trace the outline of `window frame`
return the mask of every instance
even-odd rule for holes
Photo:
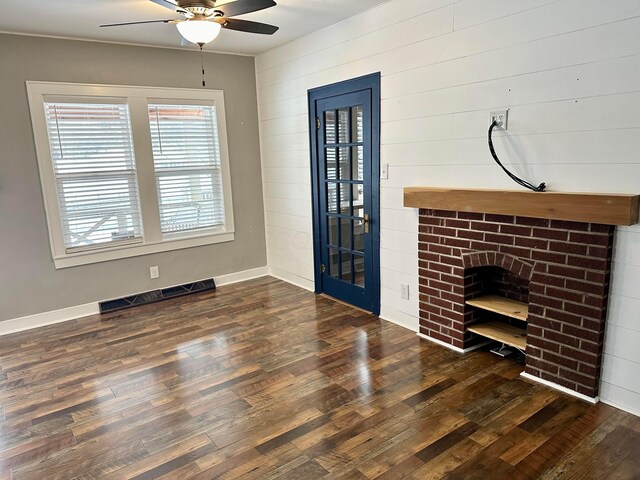
[[[27,81],[26,85],[33,130],[51,250],[56,269],[64,268],[168,251],[232,241],[235,237],[229,157],[224,99],[224,91],[174,88],[85,84]],[[92,99],[119,98],[125,99],[129,109],[142,223],[142,242],[107,246],[103,248],[67,253],[64,243],[63,230],[57,194],[45,114],[45,97],[75,101]],[[199,102],[215,106],[220,154],[225,221],[222,228],[195,230],[163,238],[160,226],[160,219],[148,108],[148,104],[158,100],[169,102],[182,102],[193,105]]]

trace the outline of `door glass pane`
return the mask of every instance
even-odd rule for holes
[[[340,213],[344,215],[351,215],[351,190],[352,184],[345,183],[340,185],[340,209],[341,209]]]
[[[355,219],[357,220],[352,220],[353,224],[353,237],[354,245],[353,250],[360,252],[364,252],[364,241],[365,237],[364,228],[364,223],[362,219]]]
[[[344,282],[352,283],[352,257],[351,253],[341,252],[342,271],[341,278]]]
[[[358,147],[352,147],[352,160],[353,164],[352,171],[352,176],[353,180],[364,181],[364,147],[360,146]]]
[[[363,287],[365,286],[364,269],[364,257],[359,255],[353,254],[354,276],[354,284]]]
[[[340,244],[339,246],[343,248],[351,250],[352,248],[352,235],[351,224],[352,220],[348,218],[341,218]]]
[[[354,201],[353,210],[353,216],[358,217],[360,217],[359,220],[361,224],[364,217],[364,207],[362,203],[363,202],[358,202]]]
[[[328,238],[327,240],[329,244],[334,245],[338,245],[338,238],[339,234],[338,223],[340,219],[337,217],[331,216],[327,216],[327,226]]]
[[[338,177],[337,153],[335,148],[325,148],[326,177],[328,179],[337,181]]]
[[[338,278],[340,277],[339,268],[340,254],[338,250],[333,248],[329,248],[329,263],[327,267],[328,269],[328,273],[331,277]]]
[[[350,170],[349,147],[342,147],[338,149],[339,151],[339,157],[338,155],[339,163],[339,172],[341,180],[351,180]]]
[[[360,142],[364,142],[364,131],[363,106],[356,106],[351,108],[352,134],[352,143]]]
[[[348,143],[350,135],[349,118],[350,108],[346,108],[338,110],[338,143]]]
[[[336,143],[336,115],[335,111],[326,111],[324,115],[325,115],[325,143],[329,144]]]
[[[328,212],[334,213],[338,213],[338,200],[339,184],[335,182],[326,182],[327,190],[327,208]]]

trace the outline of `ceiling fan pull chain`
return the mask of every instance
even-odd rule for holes
[[[205,77],[205,73],[203,57],[203,48],[204,44],[200,43],[199,44],[200,50],[200,54],[202,73],[202,86],[205,87],[206,87]]]

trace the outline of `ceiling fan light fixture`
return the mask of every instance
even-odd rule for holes
[[[195,44],[206,44],[216,39],[219,34],[221,29],[221,25],[215,22],[204,20],[188,20],[175,24],[180,34],[188,41]]]

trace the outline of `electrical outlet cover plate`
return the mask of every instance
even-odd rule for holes
[[[401,284],[401,298],[407,300],[409,299],[409,284]]]
[[[505,130],[508,128],[508,115],[509,109],[504,110],[499,110],[490,112],[490,126],[495,119],[498,128]]]
[[[150,277],[151,279],[155,279],[159,278],[159,267],[157,266],[152,266],[154,267],[150,267]]]

